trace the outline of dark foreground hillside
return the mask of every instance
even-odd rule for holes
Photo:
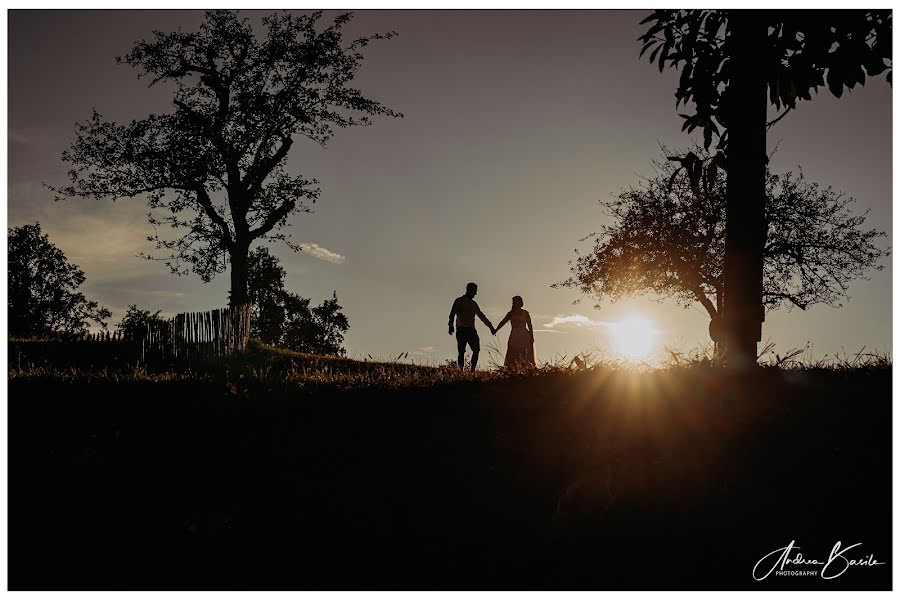
[[[324,387],[257,381],[231,388],[223,381],[153,381],[16,377],[9,380],[9,582],[11,589],[698,589],[891,588],[891,370],[840,372],[763,371],[738,377],[703,368],[636,375],[625,372],[554,373],[496,382],[442,384],[434,389],[340,391]],[[858,560],[870,556],[887,565],[853,566],[837,579],[773,574],[759,583],[750,576],[758,559],[794,540],[805,558],[826,561],[835,543],[862,544],[845,555]]]

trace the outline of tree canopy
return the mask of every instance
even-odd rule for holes
[[[696,161],[670,156],[654,162],[655,174],[624,190],[613,199],[602,203],[613,222],[589,237],[595,245],[586,253],[577,253],[571,264],[572,276],[558,285],[574,288],[600,302],[640,294],[656,294],[660,300],[671,299],[686,307],[699,303],[712,318],[722,312],[725,237],[726,175],[699,146],[684,155],[696,157]],[[805,309],[818,303],[839,307],[853,280],[866,278],[869,271],[882,269],[879,260],[890,252],[877,244],[885,233],[865,226],[865,215],[852,211],[854,199],[804,178],[802,171],[777,174],[767,171],[765,206],[767,234],[764,257],[763,304],[770,310],[783,306]],[[695,164],[706,165],[706,169],[696,169]],[[686,161],[693,169],[681,167]]]
[[[8,324],[10,337],[38,337],[71,336],[86,333],[91,322],[105,328],[111,312],[94,301],[89,300],[78,290],[86,280],[84,272],[76,265],[69,263],[64,253],[52,243],[42,231],[39,223],[8,229]]]
[[[285,169],[287,157],[296,137],[306,138],[324,146],[338,128],[369,124],[372,115],[401,116],[394,111],[368,98],[352,84],[363,62],[363,49],[373,40],[391,38],[392,32],[345,41],[343,30],[352,15],[340,14],[329,26],[321,27],[322,12],[303,15],[276,12],[261,19],[265,35],[258,38],[250,22],[229,9],[208,11],[199,32],[154,32],[154,39],[138,42],[119,62],[138,69],[138,78],[148,78],[151,85],[166,84],[173,86],[173,111],[122,124],[106,121],[95,111],[88,121],[76,125],[76,139],[62,157],[71,167],[68,186],[52,187],[59,198],[76,197],[105,198],[146,197],[155,234],[148,238],[163,254],[146,257],[165,261],[176,274],[186,274],[189,267],[207,282],[231,265],[231,303],[246,302],[247,263],[250,246],[259,239],[281,240],[297,251],[284,230],[292,213],[307,212],[320,194],[315,181]],[[159,228],[168,227],[175,237],[167,237]]]
[[[802,100],[810,100],[820,87],[826,87],[835,97],[841,97],[845,88],[852,90],[857,84],[865,86],[865,79],[885,73],[888,83],[892,78],[892,10],[797,10],[733,11],[692,9],[688,10],[655,10],[640,23],[649,26],[638,39],[642,42],[641,56],[645,55],[663,71],[667,66],[681,71],[675,95],[677,107],[694,102],[694,114],[682,113],[683,129],[690,132],[699,127],[703,133],[705,147],[709,148],[714,135],[721,136],[720,147],[727,145],[728,111],[728,89],[734,78],[741,75],[734,71],[734,37],[730,34],[729,21],[735,14],[757,12],[763,17],[769,29],[766,46],[756,58],[765,74],[769,102],[779,110],[790,111]]]

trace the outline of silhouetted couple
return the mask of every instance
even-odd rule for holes
[[[508,322],[512,325],[504,363],[504,367],[525,366],[535,366],[535,350],[533,330],[530,314],[523,308],[524,304],[522,296],[513,296],[512,301],[512,308],[495,329],[489,319],[483,314],[474,298],[478,289],[476,283],[467,283],[466,293],[455,300],[450,311],[448,326],[450,335],[454,334],[454,317],[455,317],[459,367],[464,369],[466,345],[472,349],[471,370],[476,370],[480,349],[480,341],[475,325],[476,316],[487,326],[494,335]]]

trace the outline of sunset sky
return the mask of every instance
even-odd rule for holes
[[[404,351],[417,360],[439,362],[455,356],[455,343],[445,329],[449,308],[469,280],[479,283],[478,303],[495,324],[505,315],[513,295],[521,295],[534,320],[539,361],[608,347],[617,322],[633,314],[649,320],[658,331],[658,343],[686,350],[706,342],[708,317],[700,307],[688,310],[647,297],[594,307],[594,301],[549,286],[569,276],[568,263],[581,238],[598,229],[606,217],[597,203],[648,174],[661,145],[688,146],[673,100],[678,73],[639,60],[642,11],[359,11],[349,29],[352,35],[395,30],[399,37],[369,46],[358,84],[366,94],[405,114],[403,119],[378,119],[372,127],[340,131],[326,149],[296,141],[288,169],[319,180],[323,192],[314,213],[292,216],[294,241],[306,245],[303,254],[273,246],[287,272],[287,287],[318,302],[336,290],[351,325],[345,344],[350,356],[395,357]],[[118,202],[83,200],[54,203],[41,183],[60,184],[67,179],[60,155],[72,138],[74,122],[87,119],[94,107],[107,119],[125,121],[172,110],[168,88],[148,88],[132,69],[113,60],[154,30],[195,29],[203,18],[200,11],[15,11],[9,11],[9,158],[8,227],[40,221],[46,233],[86,275],[85,295],[112,309],[115,324],[130,303],[169,314],[224,306],[229,286],[227,274],[205,285],[196,276],[174,277],[160,264],[143,261],[135,255],[151,249],[145,204],[137,198]],[[824,89],[768,133],[776,172],[802,167],[807,178],[856,197],[858,210],[871,210],[868,223],[886,231],[891,246],[891,89],[881,77],[837,100]],[[884,270],[852,285],[845,307],[769,312],[762,332],[781,351],[811,343],[813,356],[891,348],[891,275],[889,258]],[[490,333],[481,327],[482,345],[489,343]],[[255,22],[263,12],[245,12]]]

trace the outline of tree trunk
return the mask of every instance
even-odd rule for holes
[[[768,33],[764,11],[739,10],[729,13],[729,27],[731,42],[732,76],[727,95],[728,163],[726,229],[724,272],[724,311],[728,364],[737,367],[755,366],[757,357],[757,342],[761,340],[761,325],[764,314],[762,304],[763,253],[765,241],[765,187],[767,102],[765,73],[763,67]]]
[[[235,342],[235,348],[241,351],[246,350],[249,339],[249,324],[250,312],[248,286],[249,262],[249,243],[237,242],[231,252],[231,289],[229,297],[229,305],[231,312],[230,326],[232,330],[231,334]]]
[[[230,254],[231,270],[231,288],[229,296],[229,306],[233,307],[239,305],[245,304],[249,302],[248,284],[249,266],[249,244],[236,243]]]

